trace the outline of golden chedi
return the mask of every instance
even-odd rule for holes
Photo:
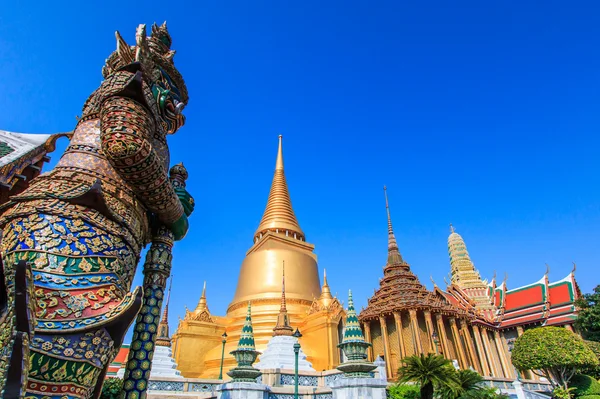
[[[183,375],[187,377],[215,378],[219,375],[222,351],[222,333],[227,333],[223,371],[235,366],[235,359],[228,353],[234,350],[245,320],[247,304],[251,301],[255,342],[257,351],[264,351],[277,323],[281,305],[281,278],[285,264],[286,281],[285,294],[290,325],[302,331],[301,345],[308,359],[316,370],[332,369],[339,364],[339,351],[337,347],[342,329],[344,312],[338,300],[332,296],[326,280],[321,288],[314,245],[305,242],[305,235],[298,222],[293,209],[285,177],[282,148],[282,137],[280,136],[274,176],[265,211],[253,238],[254,243],[247,253],[240,270],[236,292],[225,317],[215,317],[209,313],[204,292],[197,310],[187,312],[173,337],[175,358]]]

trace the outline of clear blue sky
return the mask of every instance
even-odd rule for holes
[[[274,167],[278,134],[283,134],[286,172],[295,211],[309,242],[315,243],[321,272],[326,267],[331,287],[345,302],[347,289],[352,288],[359,308],[364,305],[381,278],[387,250],[386,220],[382,185],[387,184],[396,235],[403,255],[422,282],[431,288],[430,275],[441,285],[449,269],[446,242],[451,222],[465,239],[475,265],[485,277],[508,274],[509,288],[540,280],[548,262],[552,281],[569,274],[572,260],[578,263],[577,278],[584,293],[597,284],[600,259],[600,138],[600,6],[595,1],[510,1],[368,2],[276,1],[132,2],[116,1],[62,3],[58,1],[31,4],[4,2],[0,8],[1,129],[23,132],[48,133],[71,130],[86,98],[100,83],[103,61],[115,47],[114,30],[118,30],[133,44],[136,24],[168,21],[177,53],[175,60],[188,84],[191,99],[186,111],[188,124],[171,140],[173,162],[184,161],[190,172],[188,188],[198,201],[188,237],[175,248],[171,327],[184,312],[184,306],[195,307],[204,280],[208,281],[208,302],[213,313],[223,314],[233,295],[240,265],[264,210]]]

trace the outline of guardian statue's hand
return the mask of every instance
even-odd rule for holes
[[[195,202],[193,198],[185,188],[175,188],[175,192],[179,199],[183,207],[185,215],[189,217],[193,213],[195,205]]]

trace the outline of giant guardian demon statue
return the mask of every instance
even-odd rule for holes
[[[0,285],[0,387],[4,398],[23,396],[29,399],[48,399],[93,398],[99,395],[106,369],[123,341],[124,335],[141,307],[142,289],[130,290],[142,248],[159,236],[167,237],[163,247],[185,236],[194,203],[183,184],[174,184],[169,179],[169,150],[165,136],[176,132],[184,123],[182,111],[188,100],[186,86],[173,61],[174,53],[167,27],[154,25],[148,38],[144,24],[137,29],[135,46],[128,45],[117,32],[117,50],[110,55],[102,71],[104,79],[99,88],[89,96],[67,149],[54,169],[32,180],[25,191],[11,198],[0,210],[2,277]],[[153,253],[158,263],[170,260],[170,253]],[[162,301],[162,289],[153,297],[145,298],[152,304]],[[187,174],[180,166],[175,172]]]

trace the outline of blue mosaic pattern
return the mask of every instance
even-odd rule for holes
[[[189,389],[187,389],[191,392],[209,392],[213,393],[215,392],[215,388],[221,384],[208,384],[194,383],[190,383],[189,385]]]
[[[160,381],[150,381],[148,385],[148,391],[159,391],[180,392],[184,392],[184,382]]]
[[[318,377],[314,376],[308,376],[298,375],[298,385],[303,386],[318,386]],[[295,375],[291,374],[281,374],[279,383],[282,385],[295,385]]]
[[[331,386],[331,383],[340,379],[343,378],[343,373],[339,373],[335,374],[331,374],[324,377],[325,385],[326,386]]]

